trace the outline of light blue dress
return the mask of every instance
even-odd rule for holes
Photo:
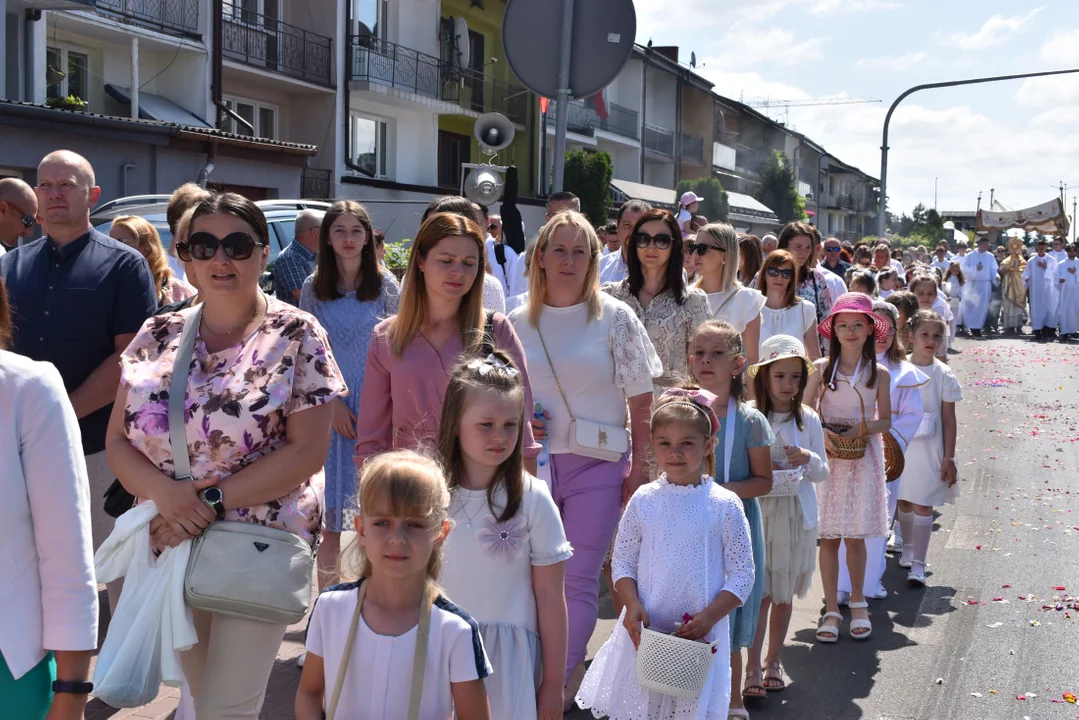
[[[734,439],[734,447],[731,458],[730,476],[724,479],[725,435],[725,425],[717,435],[717,444],[715,452],[716,466],[715,479],[722,484],[745,480],[751,477],[748,449],[771,446],[775,438],[768,421],[759,411],[745,403],[739,403],[736,408]],[[734,610],[730,616],[730,648],[733,653],[742,648],[752,647],[756,631],[765,576],[765,544],[761,514],[757,499],[742,500],[746,517],[749,524],[755,575],[752,592],[741,607]],[[719,415],[721,424],[725,422],[725,409]]]
[[[314,276],[307,277],[301,293],[300,309],[312,314],[327,332],[333,353],[343,374],[349,393],[342,399],[353,414],[358,412],[369,344],[375,325],[398,312],[400,289],[396,278],[385,270],[382,274],[382,291],[378,300],[357,302],[354,292],[346,293],[344,297],[329,301],[322,301],[315,294],[313,284]],[[348,527],[355,511],[358,473],[353,458],[355,451],[354,440],[343,437],[334,430],[325,467],[325,499],[324,528],[329,531],[340,532]]]

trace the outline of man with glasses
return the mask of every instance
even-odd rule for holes
[[[95,551],[112,531],[114,520],[104,512],[103,496],[115,477],[105,459],[105,434],[120,379],[119,357],[143,324],[157,310],[157,295],[150,269],[139,251],[93,229],[89,216],[101,193],[88,160],[71,151],[59,150],[47,155],[38,166],[37,206],[48,232],[44,237],[18,247],[0,258],[0,275],[6,285],[12,309],[15,353],[54,364],[62,377],[80,425],[82,446],[88,471],[93,542]],[[110,604],[114,610],[120,587],[120,582],[108,584]]]
[[[31,237],[36,221],[38,202],[33,190],[28,184],[17,178],[2,178],[0,182],[0,257],[17,246],[21,237]]]
[[[494,276],[502,286],[505,297],[510,297],[511,281],[517,268],[518,254],[504,242],[501,216],[497,214],[490,214],[487,220],[485,248],[489,265]]]
[[[824,257],[820,267],[830,271],[841,278],[845,278],[847,270],[850,268],[850,263],[843,261],[841,253],[843,249],[840,242],[837,238],[831,237],[825,240],[823,244]]]
[[[297,215],[294,227],[294,240],[279,253],[273,267],[274,289],[277,299],[298,307],[303,284],[316,268],[319,244],[320,230],[324,214],[321,210],[305,209]]]

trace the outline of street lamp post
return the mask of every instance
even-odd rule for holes
[[[1009,80],[1079,73],[1079,68],[1075,69],[1018,74],[925,84],[912,87],[900,94],[888,110],[883,127],[881,157],[880,197],[878,211],[878,237],[884,237],[886,220],[887,188],[888,134],[891,117],[898,105],[911,94],[922,90],[969,85]]]

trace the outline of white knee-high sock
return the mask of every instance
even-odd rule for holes
[[[927,516],[915,515],[913,519],[912,529],[913,561],[916,564],[921,564],[924,568],[931,534],[933,519],[931,515]]]
[[[913,529],[914,513],[900,510],[897,512],[902,536],[903,547],[901,559],[910,560],[913,555]]]

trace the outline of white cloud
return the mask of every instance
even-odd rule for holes
[[[855,63],[855,67],[863,68],[866,67],[880,67],[892,71],[899,71],[908,70],[930,58],[929,53],[922,51],[918,51],[899,56],[895,56],[874,58],[864,58],[860,59]]]
[[[903,3],[892,0],[817,0],[810,10],[815,14],[833,14],[841,12],[847,13],[860,12],[868,12],[884,10],[894,10],[904,8]]]
[[[1055,66],[1065,65],[1074,66],[1079,60],[1079,28],[1068,28],[1055,31],[1041,47],[1039,55],[1041,60]]]
[[[979,50],[989,47],[1000,46],[1024,30],[1045,6],[1032,9],[1027,15],[1007,17],[998,14],[991,17],[974,33],[959,33],[946,35],[947,44],[969,51]]]
[[[774,26],[755,26],[742,21],[735,21],[719,44],[723,49],[719,55],[713,58],[713,65],[724,68],[743,68],[766,64],[789,66],[821,59],[824,39],[820,37],[810,37],[800,38],[794,31]]]

